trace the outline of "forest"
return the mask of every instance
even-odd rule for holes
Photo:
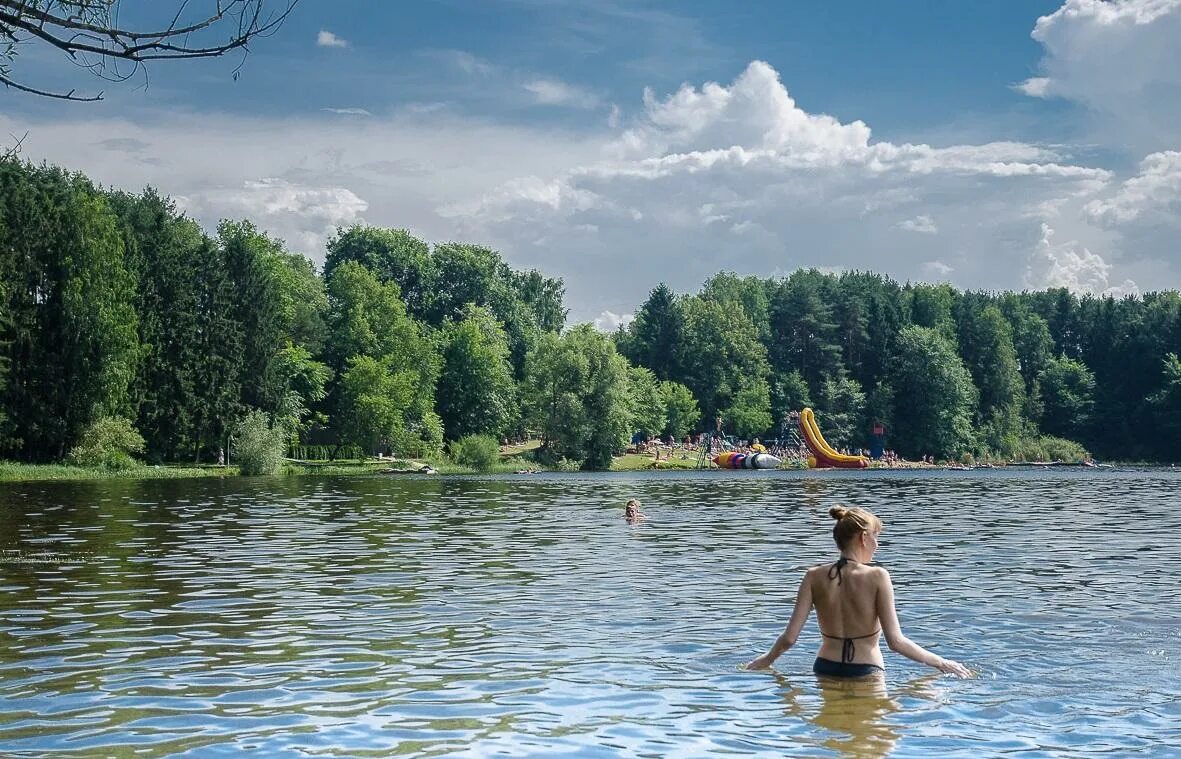
[[[272,459],[384,454],[435,456],[465,440],[541,438],[538,462],[604,470],[635,435],[681,437],[720,423],[735,437],[780,437],[789,411],[811,406],[831,443],[861,448],[874,424],[885,425],[887,446],[908,457],[1021,459],[1084,449],[1107,460],[1174,461],[1181,431],[1181,295],[1172,290],[1116,299],[1056,289],[1023,293],[960,291],[947,284],[901,283],[874,272],[798,270],[785,277],[763,278],[719,272],[694,293],[677,293],[657,282],[626,327],[609,336],[588,325],[567,325],[563,282],[538,271],[515,271],[497,251],[478,244],[423,241],[404,230],[359,225],[340,229],[327,243],[322,270],[247,220],[227,220],[207,231],[154,188],[136,194],[99,187],[81,174],[7,158],[0,160],[0,458],[24,462],[87,461],[86,453],[122,440],[110,464],[135,456],[149,462],[207,462],[248,439],[272,450]]]

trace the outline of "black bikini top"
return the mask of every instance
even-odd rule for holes
[[[843,641],[841,661],[845,663],[852,663],[855,655],[855,640],[866,638],[876,635],[882,631],[880,627],[872,632],[864,635],[843,637],[827,635],[821,631],[822,637]],[[828,575],[829,580],[836,579],[839,586],[842,582],[841,570],[848,564],[848,557],[843,556],[829,568]]]

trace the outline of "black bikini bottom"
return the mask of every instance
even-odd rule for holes
[[[884,668],[874,664],[862,663],[842,663],[818,657],[814,661],[813,670],[815,674],[825,676],[847,678],[856,678],[869,676],[884,672]]]

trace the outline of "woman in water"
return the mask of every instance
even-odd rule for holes
[[[816,607],[822,640],[813,668],[815,674],[839,677],[864,677],[884,672],[884,663],[879,647],[879,635],[884,633],[889,648],[917,662],[966,678],[970,673],[963,665],[930,652],[903,636],[895,609],[893,588],[889,574],[882,568],[869,565],[877,548],[882,525],[880,520],[866,509],[838,507],[831,508],[830,515],[837,521],[832,532],[841,555],[835,563],[815,567],[807,571],[801,583],[789,623],[768,652],[748,663],[747,669],[761,669],[770,666],[782,653],[795,644],[812,608]]]

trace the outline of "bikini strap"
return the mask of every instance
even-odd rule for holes
[[[841,570],[847,565],[848,561],[847,557],[841,555],[840,559],[831,566],[827,574],[828,580],[837,579],[838,585],[842,585],[842,577]]]

